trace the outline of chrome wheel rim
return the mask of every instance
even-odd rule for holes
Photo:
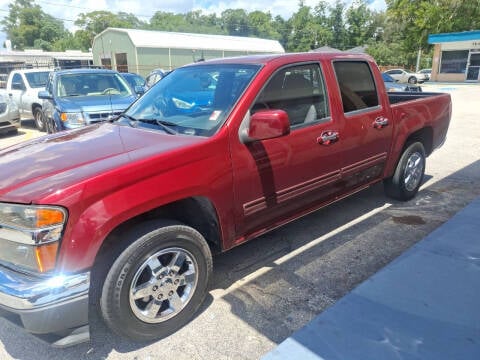
[[[198,267],[194,258],[189,252],[184,249],[178,248],[167,248],[156,253],[150,257],[139,267],[134,276],[130,287],[129,298],[131,309],[135,316],[139,319],[147,323],[159,323],[167,320],[175,316],[184,309],[192,297],[198,282]]]
[[[40,111],[36,111],[34,116],[35,120],[35,121],[37,128],[39,128],[43,127],[43,123],[42,114],[41,115]]]
[[[411,154],[407,161],[404,174],[404,183],[406,191],[411,191],[415,190],[418,185],[419,185],[422,178],[424,166],[423,156],[420,153],[416,152]]]

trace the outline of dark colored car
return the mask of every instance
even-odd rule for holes
[[[143,93],[146,89],[146,80],[141,75],[134,73],[120,73],[122,77],[126,80],[131,87],[133,89],[138,91],[139,87],[143,90]]]
[[[124,78],[118,72],[104,69],[76,69],[51,72],[46,87],[46,91],[39,92],[39,97],[44,100],[43,109],[47,131],[51,133],[63,130],[72,129],[99,122],[113,119],[123,112],[137,99],[137,95]]]
[[[385,73],[382,73],[382,76],[387,92],[421,92],[422,90],[421,86],[410,84],[401,84],[397,82],[396,81],[396,80],[389,75]]]

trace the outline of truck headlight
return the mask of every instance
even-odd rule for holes
[[[21,205],[14,204],[0,203],[0,261],[6,263],[25,268],[25,269],[43,273],[55,269],[56,261],[59,246],[59,242],[62,236],[67,217],[67,211],[61,207],[49,206]]]
[[[60,119],[64,122],[68,123],[72,125],[83,125],[85,124],[85,120],[82,113],[73,113],[63,112],[65,113],[60,113]]]

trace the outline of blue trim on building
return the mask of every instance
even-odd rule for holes
[[[474,31],[470,31],[451,33],[432,34],[428,36],[428,43],[433,44],[453,42],[463,41],[476,40],[480,40],[480,30],[476,30]]]

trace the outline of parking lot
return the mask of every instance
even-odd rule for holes
[[[380,184],[316,212],[253,241],[214,258],[214,273],[206,303],[192,322],[168,338],[152,343],[134,343],[114,336],[96,319],[91,322],[91,342],[65,349],[54,349],[0,318],[0,359],[159,359],[169,357],[177,359],[255,359],[259,358],[340,298],[451,217],[480,194],[480,110],[473,105],[479,102],[480,85],[454,85],[426,84],[423,91],[446,91],[452,93],[453,115],[446,144],[428,158],[425,180],[420,192],[414,200],[404,203],[385,198]],[[0,137],[0,148],[45,134],[35,130],[31,120],[23,121],[18,135]]]

